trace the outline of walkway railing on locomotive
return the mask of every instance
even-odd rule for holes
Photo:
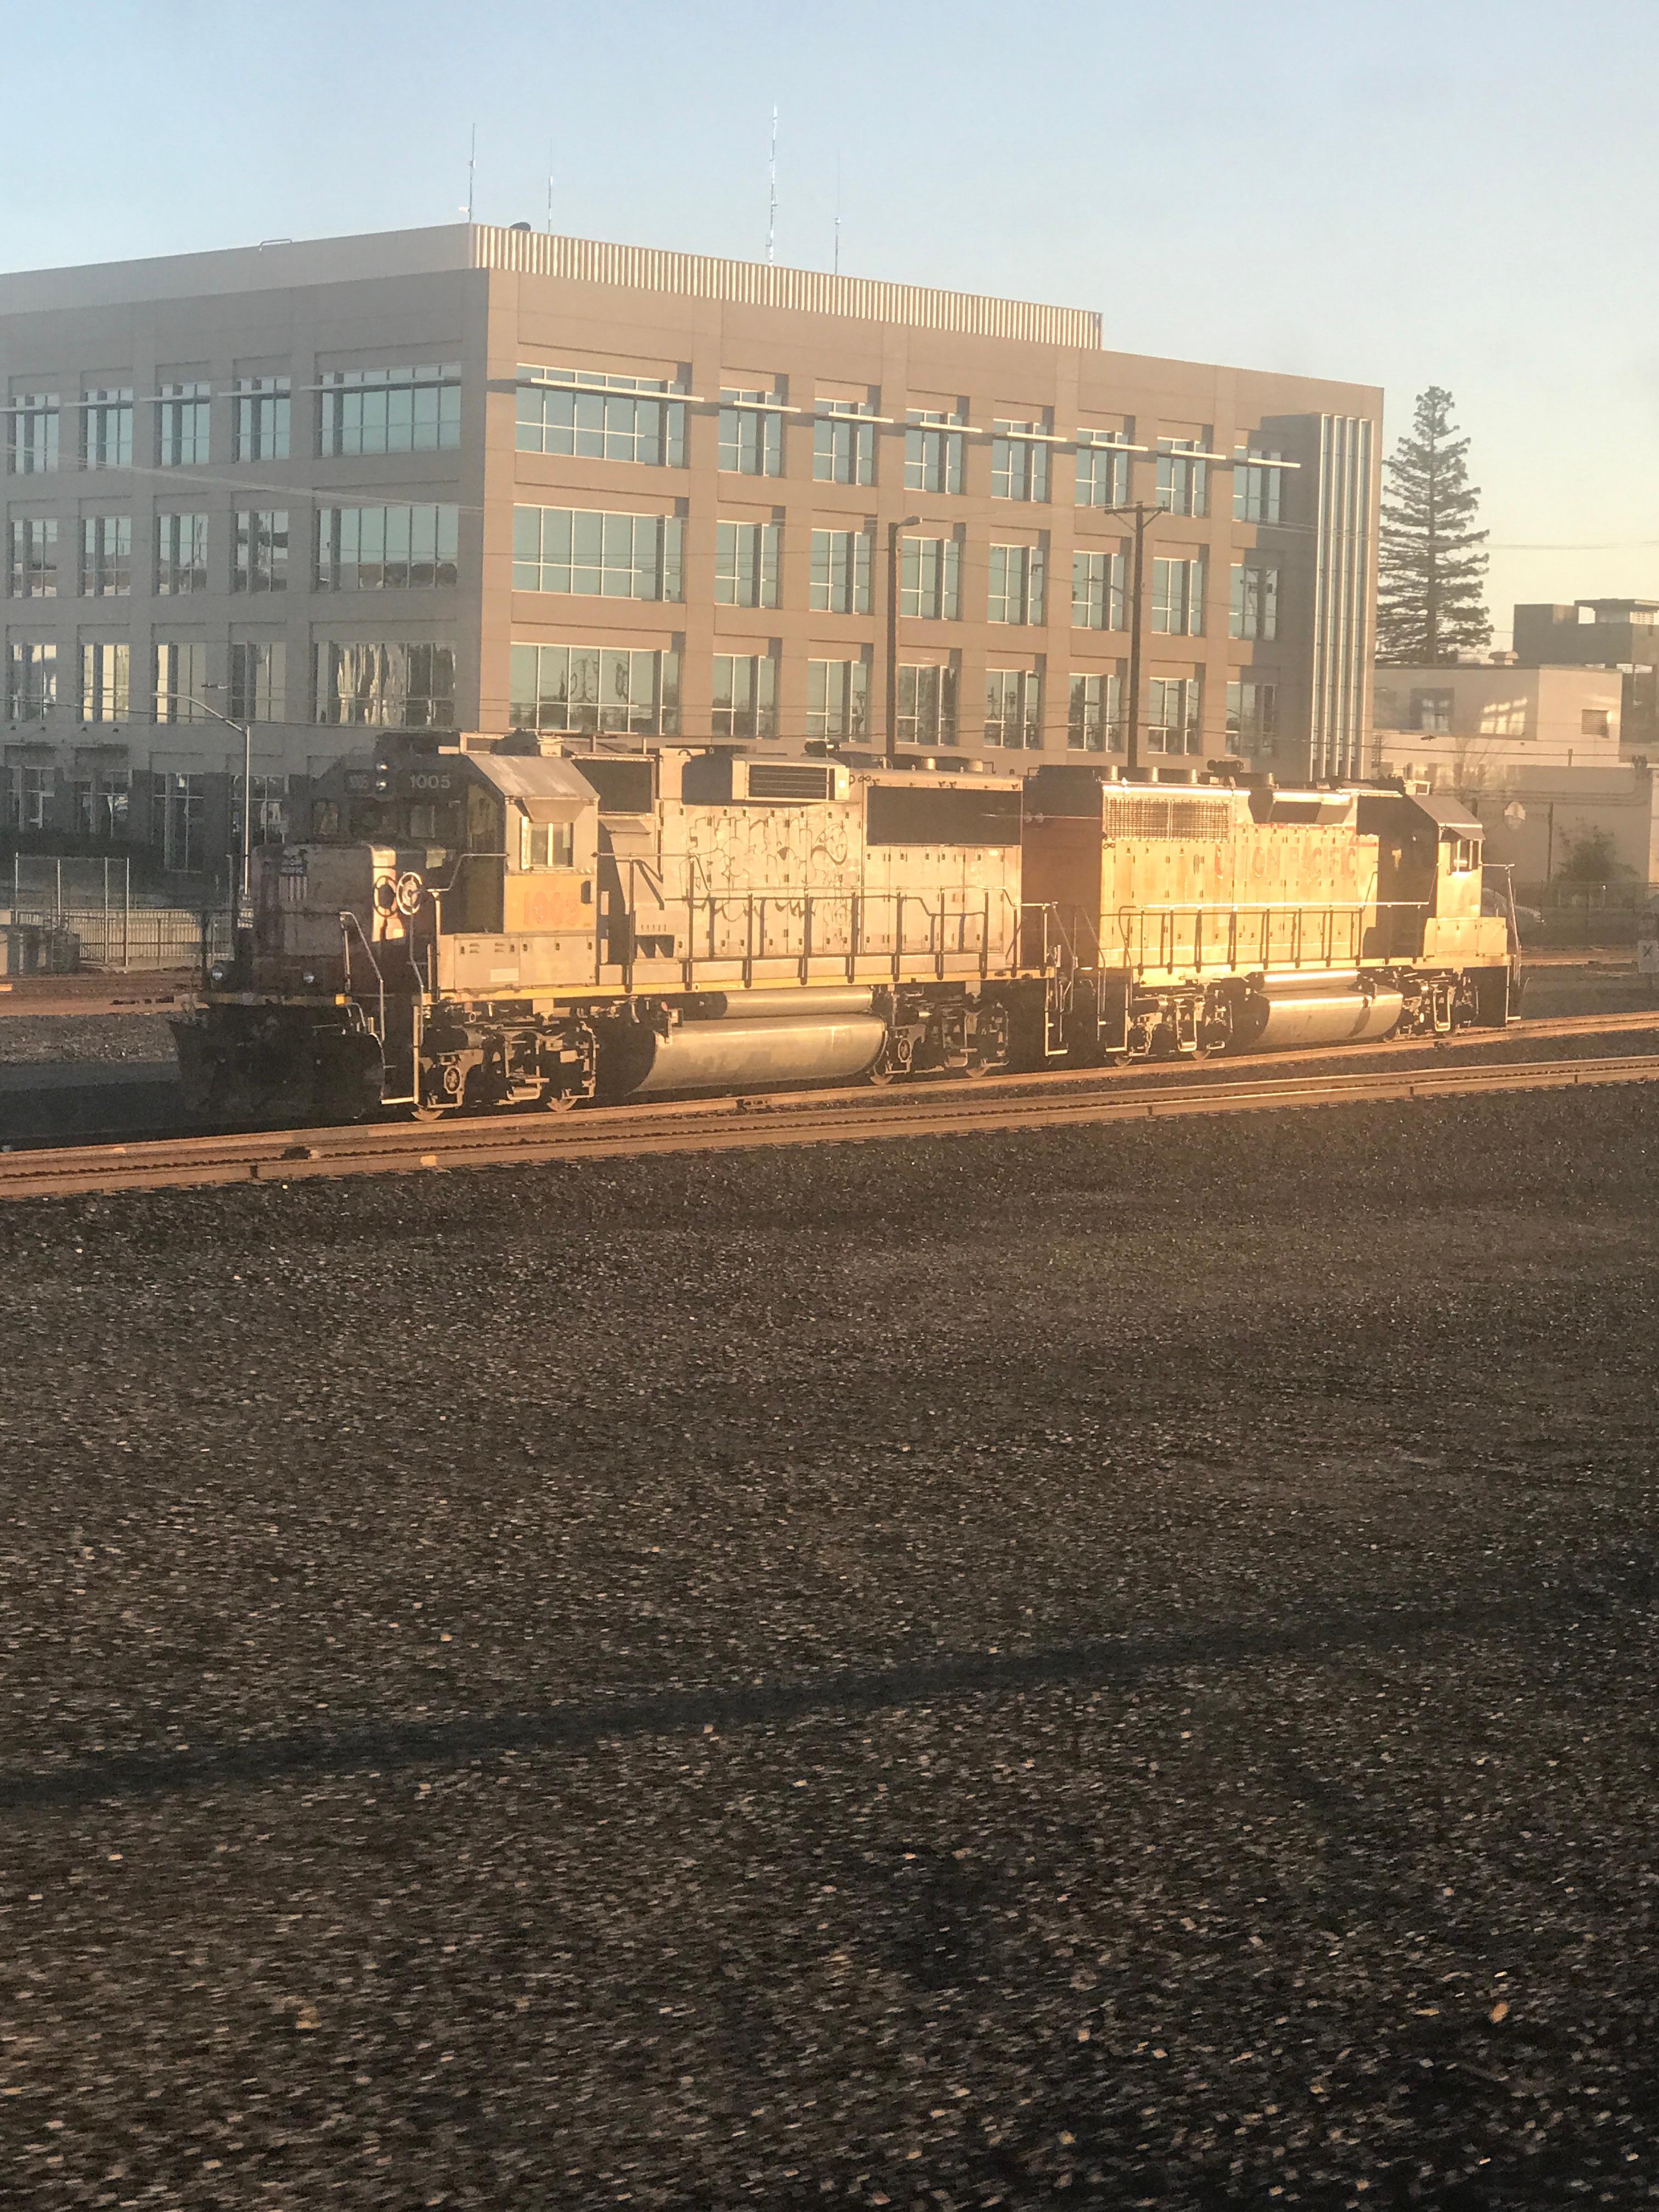
[[[1314,906],[1291,902],[1263,902],[1229,907],[1197,903],[1120,908],[1117,917],[1126,964],[1134,969],[1296,968],[1325,969],[1367,957],[1366,934],[1383,915],[1405,912],[1427,916],[1429,902],[1362,901]]]
[[[960,973],[964,962],[981,978],[1015,963],[1020,932],[1020,907],[1010,892],[807,891],[779,890],[688,895],[684,902],[685,951],[678,962],[685,988],[693,988],[699,964],[739,964],[745,986],[759,973],[775,977],[787,966],[805,983],[830,963],[844,968],[848,981],[866,980],[870,963],[883,962],[896,982],[917,963],[931,964],[939,981]],[[643,938],[653,933],[635,918],[634,934]],[[659,908],[666,924],[671,902]]]

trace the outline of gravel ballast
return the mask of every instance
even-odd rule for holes
[[[89,1063],[170,1061],[176,1058],[173,1035],[166,1014],[144,1012],[98,1014],[39,1014],[6,1009],[0,1021],[0,1067],[13,1065],[61,1065],[70,1070]]]
[[[1659,2196],[1652,1380],[1659,1165],[1651,1094],[1635,1089],[994,1137],[13,1206],[0,1214],[6,1751],[0,1781],[0,2195],[33,2205],[1237,2205],[1509,2207],[1648,2202]]]

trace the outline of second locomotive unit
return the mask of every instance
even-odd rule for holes
[[[683,746],[637,754],[566,753],[537,740],[471,738],[393,747],[371,766],[343,761],[317,787],[309,837],[256,853],[253,930],[175,1030],[187,1091],[205,1112],[353,1118],[400,1109],[422,1115],[718,1089],[1000,1068],[1364,1039],[1508,1018],[1514,934],[1504,918],[1482,915],[1480,823],[1455,805],[1378,787],[1288,793],[1263,783],[1125,784],[1079,763],[1048,764],[1025,777]]]

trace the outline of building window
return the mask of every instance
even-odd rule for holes
[[[811,534],[810,605],[813,611],[842,613],[868,613],[870,606],[870,538],[866,532],[814,530]]]
[[[1272,753],[1276,735],[1276,683],[1240,678],[1228,682],[1226,697],[1226,736],[1230,750],[1247,758]]]
[[[206,778],[204,775],[174,773],[165,775],[162,793],[163,836],[163,867],[170,872],[199,872],[205,862],[204,838],[206,805]]]
[[[127,719],[130,714],[130,645],[125,641],[83,641],[82,648],[82,718],[84,722],[106,724]]]
[[[156,538],[155,592],[160,596],[173,596],[206,591],[209,587],[207,543],[209,518],[204,513],[158,514],[155,520]]]
[[[1155,558],[1153,564],[1152,629],[1155,634],[1200,635],[1204,633],[1205,562],[1202,556],[1186,558]]]
[[[957,666],[953,664],[901,665],[897,671],[897,742],[912,744],[928,750],[954,748],[958,742]]]
[[[255,773],[251,779],[252,799],[249,844],[284,843],[288,832],[288,780],[286,775]],[[240,847],[242,778],[239,772],[232,780],[231,794],[234,833]]]
[[[327,372],[321,376],[319,453],[325,457],[345,457],[454,448],[459,445],[461,396],[459,363]]]
[[[954,621],[959,618],[961,547],[956,538],[904,538],[901,546],[900,613],[907,618]]]
[[[1149,682],[1146,741],[1147,751],[1169,755],[1197,754],[1202,750],[1201,708],[1201,679],[1197,674],[1181,678],[1153,678]]]
[[[1121,750],[1121,674],[1116,671],[1091,674],[1073,674],[1070,680],[1067,727],[1067,749],[1097,752]]]
[[[636,599],[678,601],[682,597],[682,522],[675,517],[520,507],[514,509],[514,590]]]
[[[26,476],[55,471],[58,466],[60,412],[58,394],[27,394],[13,398],[8,411],[8,472]]]
[[[132,523],[131,515],[102,514],[81,519],[81,561],[80,587],[82,595],[88,597],[125,596],[131,593],[132,580]]]
[[[1270,641],[1277,637],[1279,570],[1275,567],[1263,567],[1248,563],[1232,567],[1230,633],[1235,638]]]
[[[769,654],[745,656],[718,654],[714,657],[712,735],[736,738],[771,738],[776,737],[776,659]]]
[[[52,826],[56,784],[55,770],[52,766],[24,763],[21,771],[21,804],[17,826],[26,830],[44,830]]]
[[[1233,513],[1235,520],[1255,524],[1277,524],[1282,520],[1282,492],[1284,472],[1280,467],[1259,464],[1283,459],[1276,451],[1262,455],[1236,453],[1233,474]]]
[[[133,451],[133,392],[131,387],[92,390],[85,393],[82,408],[82,459],[88,470],[131,468]]]
[[[1048,497],[1049,443],[1042,434],[1047,424],[997,422],[994,423],[992,474],[992,496],[1024,501],[1046,501]]]
[[[715,599],[717,604],[755,607],[775,607],[778,605],[780,528],[775,523],[757,524],[721,521],[717,524]]]
[[[129,821],[131,793],[131,773],[126,770],[109,770],[102,774],[98,795],[94,834],[112,839],[125,838]]]
[[[290,380],[286,376],[237,378],[233,388],[233,459],[260,461],[288,459],[290,452]]]
[[[232,581],[234,592],[270,592],[286,591],[288,580],[289,514],[287,510],[239,511],[235,516],[234,556]]]
[[[986,745],[1007,749],[1041,749],[1042,742],[1040,673],[1032,670],[987,670],[985,735]]]
[[[8,718],[14,722],[40,719],[57,704],[58,647],[55,641],[21,640],[13,637],[8,646]]]
[[[863,738],[867,726],[868,666],[863,659],[825,660],[808,661],[806,734],[809,738],[835,739]]]
[[[1121,507],[1127,502],[1129,485],[1128,432],[1080,429],[1077,433],[1075,505],[1104,510]]]
[[[162,725],[212,720],[205,710],[204,695],[207,674],[207,646],[201,641],[165,641],[157,642],[155,650],[154,720]]]
[[[327,640],[315,645],[317,720],[321,723],[411,728],[449,728],[454,724],[454,652],[452,646],[397,641],[379,643]]]
[[[131,777],[128,771],[109,769],[95,774],[88,770],[71,779],[72,817],[76,830],[86,837],[107,842],[125,836],[129,813]]]
[[[1589,737],[1606,738],[1610,735],[1610,716],[1608,709],[1587,708],[1581,710],[1581,734]]]
[[[593,647],[514,645],[510,658],[510,719],[515,729],[592,735],[610,732],[647,735],[677,735],[679,726],[678,659],[678,653]]]
[[[684,465],[685,408],[683,401],[666,397],[682,388],[665,380],[525,365],[519,368],[516,441],[518,451],[678,467]]]
[[[958,413],[911,410],[907,411],[905,483],[908,489],[946,495],[960,495],[963,487],[963,440],[960,427],[964,420]]]
[[[1411,727],[1420,734],[1450,734],[1453,728],[1454,690],[1450,688],[1413,689],[1411,693]]]
[[[58,589],[58,523],[54,517],[14,516],[9,526],[9,551],[7,586],[9,596],[20,598],[57,597]]]
[[[872,420],[875,410],[869,403],[820,399],[817,404],[814,433],[814,480],[847,484],[870,485],[875,482],[875,431]]]
[[[285,699],[286,651],[282,641],[264,642],[233,641],[229,654],[228,715],[238,721],[271,722],[286,720]]]
[[[205,383],[186,382],[162,386],[158,404],[158,464],[164,468],[203,465],[209,461],[210,441],[210,386]]]
[[[1072,626],[1098,630],[1122,630],[1126,625],[1125,589],[1126,553],[1121,547],[1107,552],[1077,552],[1073,556]]]
[[[1204,449],[1198,440],[1158,439],[1156,467],[1156,505],[1164,511],[1184,516],[1202,517],[1207,514],[1207,459],[1196,458]]]
[[[1042,623],[1045,621],[1045,559],[1042,546],[991,545],[988,560],[988,620],[993,623],[1015,624]]]
[[[773,393],[724,387],[719,416],[719,466],[722,471],[755,476],[778,477],[782,471],[782,406],[785,399],[781,388]]]
[[[317,520],[316,586],[327,591],[453,586],[458,580],[458,507],[453,504],[319,508]]]

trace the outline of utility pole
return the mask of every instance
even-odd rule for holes
[[[1130,644],[1128,673],[1129,702],[1126,726],[1126,775],[1132,777],[1139,771],[1142,652],[1145,580],[1145,541],[1150,527],[1161,509],[1140,501],[1097,510],[1108,517],[1130,520],[1134,531],[1129,590],[1129,620]]]
[[[1152,513],[1140,501],[1133,507],[1134,536],[1132,559],[1130,633],[1128,673],[1129,700],[1126,729],[1126,773],[1133,779],[1139,768],[1139,731],[1144,592],[1144,550],[1146,537]]]
[[[901,532],[919,523],[921,517],[911,515],[889,522],[887,537],[885,714],[885,760],[889,768],[897,765],[897,631],[899,605],[899,541]]]

